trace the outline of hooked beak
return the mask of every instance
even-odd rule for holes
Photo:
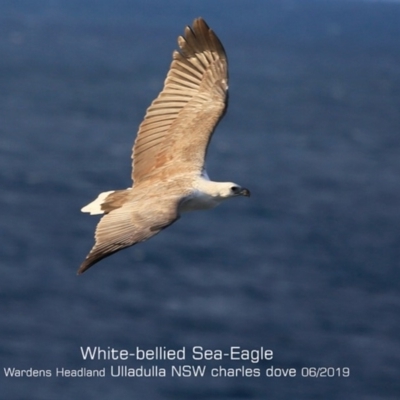
[[[250,191],[248,189],[244,188],[242,188],[241,192],[240,190],[240,195],[248,197],[250,197]]]

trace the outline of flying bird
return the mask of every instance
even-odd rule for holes
[[[102,259],[125,248],[149,239],[179,219],[180,215],[185,212],[212,208],[229,198],[240,196],[250,196],[249,190],[231,182],[215,182],[210,180],[205,169],[205,159],[209,143],[216,126],[226,112],[228,96],[228,65],[226,53],[219,39],[202,18],[194,19],[192,27],[186,26],[183,36],[178,37],[179,50],[173,52],[173,59],[162,90],[147,110],[145,117],[139,128],[133,148],[132,161],[132,187],[124,190],[115,190],[102,193],[92,202],[80,210],[94,215],[104,214],[97,226],[95,236],[95,244],[78,270],[79,275]]]

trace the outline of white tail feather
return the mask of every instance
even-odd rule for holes
[[[96,199],[81,209],[82,212],[86,212],[91,214],[89,215],[93,215],[104,214],[104,212],[101,208],[101,206],[106,198],[111,194],[115,192],[116,191],[110,191],[106,192],[100,193]]]

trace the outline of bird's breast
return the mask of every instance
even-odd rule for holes
[[[213,208],[217,206],[223,200],[208,194],[200,191],[196,191],[185,199],[182,202],[179,207],[179,211],[180,213],[199,210],[204,210]]]

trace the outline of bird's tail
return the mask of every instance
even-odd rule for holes
[[[100,193],[96,199],[81,209],[82,212],[90,213],[90,215],[106,214],[113,210],[121,207],[128,199],[131,192],[131,188],[127,188],[129,189],[123,190],[109,191]]]

